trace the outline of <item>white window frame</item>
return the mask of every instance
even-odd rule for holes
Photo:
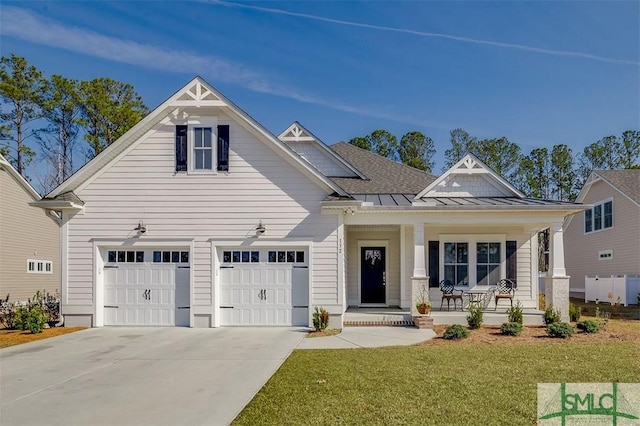
[[[209,117],[205,118],[190,118],[187,124],[187,136],[188,152],[187,156],[188,170],[188,174],[217,174],[217,159],[218,133],[217,128],[218,122],[217,117]],[[211,159],[212,157],[211,169],[195,169],[195,154],[196,150],[195,143],[195,128],[211,128]]]
[[[506,234],[465,234],[439,234],[439,275],[443,280],[445,275],[444,260],[444,243],[468,243],[469,251],[468,256],[468,266],[469,270],[468,279],[470,288],[477,285],[477,243],[500,243],[500,265],[499,267],[501,279],[506,278]]]
[[[27,273],[36,274],[53,274],[53,261],[48,260],[32,259],[27,259]]]
[[[589,231],[586,230],[586,222],[587,224],[586,215],[586,211],[583,214],[583,234],[590,234],[605,231],[614,228],[614,207],[613,198],[608,198],[595,203],[593,203],[593,207],[587,211],[591,211],[591,230]],[[605,228],[605,204],[611,202],[611,226]],[[600,207],[601,211],[600,221],[601,219],[601,225],[600,229],[595,229],[596,220],[595,217],[595,211],[596,207]]]

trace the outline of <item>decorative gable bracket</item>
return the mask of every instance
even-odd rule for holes
[[[177,99],[172,103],[177,106],[194,106],[198,107],[211,106],[217,107],[222,106],[226,106],[226,103],[218,97],[198,80],[195,80],[192,85],[183,90],[183,93],[177,97]]]

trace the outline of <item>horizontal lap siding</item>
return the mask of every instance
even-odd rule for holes
[[[195,251],[192,255],[194,270],[194,304],[210,305],[212,301],[211,239],[251,239],[260,220],[267,228],[264,239],[313,238],[313,303],[337,304],[337,256],[336,217],[321,215],[319,202],[327,196],[328,190],[319,187],[249,132],[225,116],[218,116],[219,124],[230,124],[230,173],[200,175],[174,174],[174,126],[158,125],[150,136],[78,194],[86,204],[85,214],[74,217],[71,223],[69,235],[70,272],[69,277],[69,300],[86,300],[86,290],[91,288],[92,270],[91,238],[135,238],[134,228],[142,219],[148,230],[143,237],[160,241],[164,238],[195,239]]]
[[[570,288],[584,289],[585,275],[599,275],[603,276],[633,274],[640,274],[640,207],[614,189],[606,182],[597,182],[592,185],[582,203],[587,204],[595,204],[613,198],[613,228],[585,234],[584,229],[584,212],[574,215],[564,234],[566,271],[570,278]],[[598,253],[605,250],[613,250],[613,260],[599,260]]]

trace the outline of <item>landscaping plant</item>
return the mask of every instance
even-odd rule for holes
[[[28,311],[26,315],[26,319],[24,323],[26,329],[28,329],[33,334],[42,333],[46,320],[46,316],[40,306],[36,305],[31,307]]]
[[[483,322],[483,314],[481,306],[477,304],[473,304],[473,305],[469,307],[469,313],[467,316],[467,321],[470,329],[479,329]]]
[[[600,324],[595,320],[585,320],[577,323],[577,328],[582,330],[587,333],[595,333],[599,332],[600,328]]]
[[[315,307],[313,315],[313,323],[315,331],[324,331],[328,327],[329,321],[329,313],[324,308],[320,307]]]
[[[469,336],[469,331],[463,326],[459,324],[453,324],[446,329],[443,335],[444,339],[450,340],[454,340],[466,338]]]
[[[569,313],[570,321],[575,322],[579,322],[581,315],[582,308],[581,306],[575,305],[571,302],[569,305]]]
[[[522,324],[518,322],[510,321],[511,322],[506,322],[501,325],[501,334],[511,336],[517,336],[521,334],[523,330],[523,326]]]
[[[602,311],[597,307],[596,306],[595,313],[596,321],[598,322],[600,330],[601,329],[606,330],[609,320],[611,316],[610,312]]]
[[[522,306],[519,301],[518,301],[516,305],[511,307],[507,310],[508,317],[508,321],[513,323],[517,323],[521,325],[523,324],[523,310]]]
[[[552,305],[550,305],[550,306],[546,308],[543,317],[544,323],[547,325],[554,323],[560,322],[561,320],[561,315],[559,310],[558,309],[554,309]]]
[[[546,330],[549,337],[560,338],[568,338],[575,334],[575,328],[571,324],[563,322],[555,322],[548,324]]]

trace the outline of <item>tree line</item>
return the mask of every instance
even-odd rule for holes
[[[536,148],[527,154],[514,142],[505,137],[478,139],[461,128],[450,130],[450,148],[445,150],[445,171],[459,161],[466,153],[471,152],[482,161],[528,196],[537,198],[574,201],[591,171],[639,168],[640,146],[640,130],[626,130],[619,136],[614,135],[606,136],[586,146],[582,152],[576,154],[566,144],[558,144],[549,149],[545,147]],[[402,136],[399,142],[396,136],[383,129],[379,129],[366,136],[352,138],[349,143],[393,160],[431,173],[434,165],[433,157],[436,151],[433,140],[419,131],[411,131]]]
[[[98,154],[144,117],[149,110],[131,85],[107,78],[97,78],[85,81],[71,79],[55,74],[47,78],[42,71],[27,63],[26,59],[13,54],[9,57],[0,58],[0,97],[2,104],[0,115],[0,153],[7,158],[20,174],[27,178],[25,171],[28,165],[36,158],[44,163],[44,174],[36,176],[44,192],[48,192],[67,178],[80,166]],[[36,157],[35,144],[40,148],[40,155]],[[81,135],[84,144],[77,146]],[[80,162],[75,157],[81,155]]]

